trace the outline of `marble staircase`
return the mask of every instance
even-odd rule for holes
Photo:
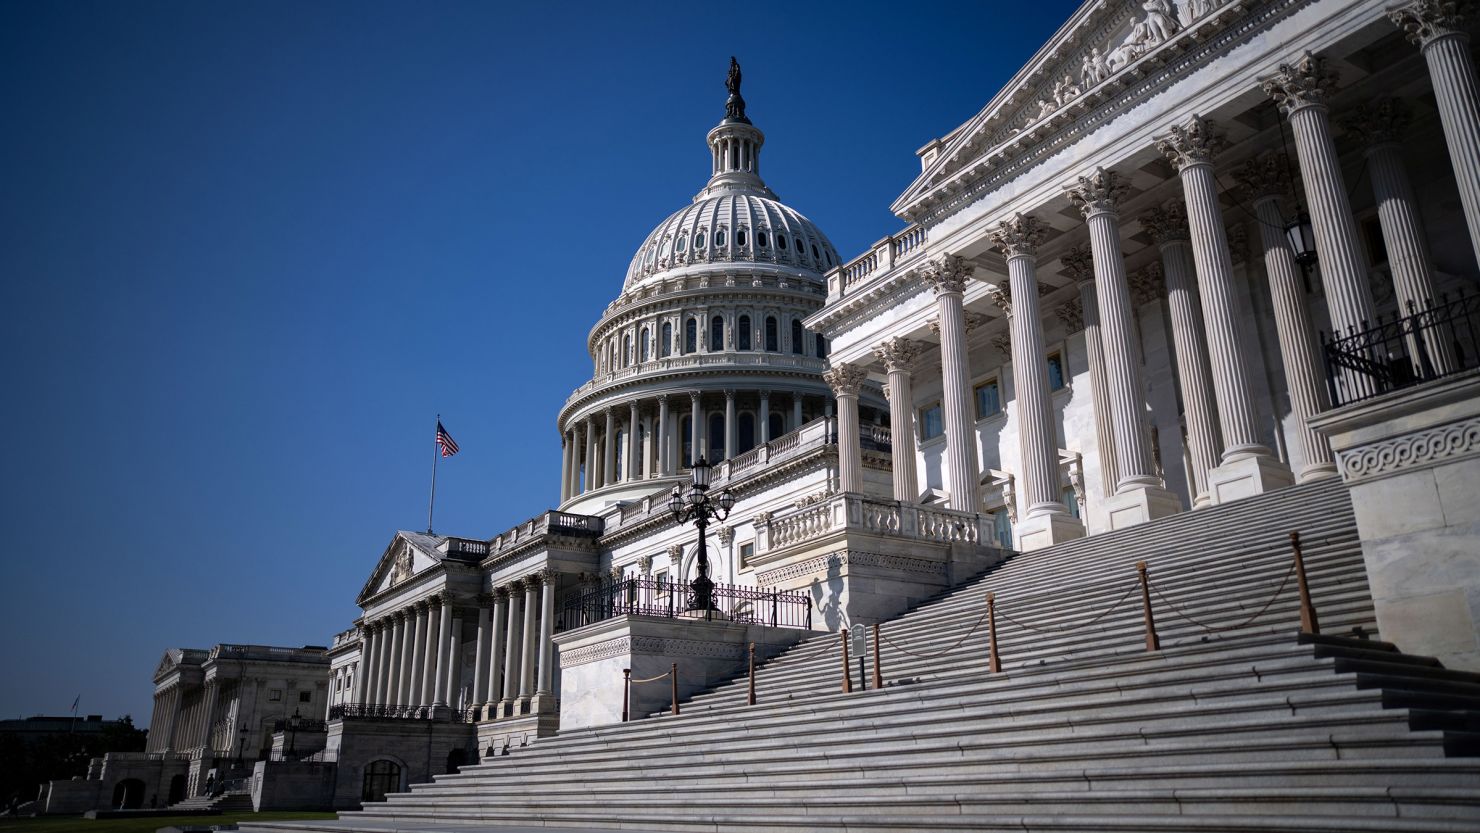
[[[691,697],[676,716],[661,713],[620,725],[566,733],[326,822],[256,825],[253,829],[328,831],[523,829],[726,831],[848,830],[1183,831],[1480,831],[1480,675],[1453,671],[1379,641],[1350,505],[1339,482],[1293,488],[1021,555],[881,626],[882,689],[861,690],[857,657],[850,657],[853,692],[843,693],[840,636],[814,636],[757,668],[754,707],[742,677]],[[1301,635],[1288,534],[1299,530],[1322,636]],[[1160,651],[1147,651],[1136,560],[1148,561]],[[985,594],[995,593],[1001,672],[988,671]]]

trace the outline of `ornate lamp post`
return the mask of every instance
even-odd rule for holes
[[[289,732],[289,747],[287,753],[289,758],[295,757],[295,742],[297,729],[301,726],[302,722],[298,709],[296,707],[293,716],[286,721]]]
[[[243,762],[243,755],[249,729],[247,723],[243,722],[240,727],[240,740],[238,746],[238,753],[236,763],[236,768],[241,769]]]
[[[726,519],[734,504],[734,495],[727,488],[722,490],[712,499],[708,493],[711,482],[711,467],[702,457],[692,465],[692,485],[686,494],[679,485],[674,485],[669,502],[669,507],[677,523],[682,524],[692,521],[698,530],[697,577],[691,582],[687,609],[709,611],[713,605],[713,582],[709,577],[709,565],[706,546],[705,529],[711,519],[721,521]]]

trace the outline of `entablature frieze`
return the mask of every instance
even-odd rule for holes
[[[557,418],[557,431],[564,433],[588,417],[603,422],[606,409],[611,408],[620,416],[634,401],[643,407],[656,409],[658,396],[670,396],[670,407],[687,408],[691,392],[697,390],[704,394],[721,393],[727,388],[756,393],[764,389],[773,396],[794,394],[811,395],[829,395],[821,376],[829,360],[806,357],[792,357],[806,359],[807,364],[788,367],[757,364],[743,365],[718,365],[678,368],[615,380],[605,385],[581,389],[569,399]]]

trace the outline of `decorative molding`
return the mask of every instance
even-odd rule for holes
[[[1430,467],[1468,456],[1480,454],[1480,417],[1466,420],[1342,452],[1337,457],[1345,481],[1350,482],[1375,479],[1415,468]]]
[[[935,577],[943,576],[946,572],[946,565],[942,562],[925,559],[853,550],[843,550],[821,555],[800,562],[757,574],[757,583],[763,587],[773,586],[779,583],[811,575],[825,575],[851,566],[896,570]]]

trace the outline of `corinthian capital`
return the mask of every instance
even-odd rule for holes
[[[1119,174],[1098,166],[1091,175],[1077,177],[1077,184],[1066,189],[1067,196],[1081,211],[1086,218],[1098,213],[1112,213],[1116,211],[1116,206],[1127,191],[1129,186],[1120,180]]]
[[[1161,266],[1153,262],[1140,271],[1129,276],[1129,286],[1133,302],[1138,306],[1149,303],[1161,297],[1164,292],[1164,278]]]
[[[1067,332],[1074,333],[1084,328],[1082,300],[1073,299],[1058,306],[1055,311],[1060,320],[1064,323]]]
[[[921,344],[914,340],[902,337],[894,337],[885,341],[875,348],[873,352],[885,365],[887,370],[891,372],[908,370],[921,351]]]
[[[1088,246],[1081,245],[1070,248],[1061,257],[1061,262],[1068,277],[1077,282],[1094,281],[1094,268],[1092,252]]]
[[[1329,67],[1325,58],[1306,51],[1294,64],[1281,64],[1276,75],[1262,82],[1262,87],[1287,116],[1303,108],[1311,106],[1325,106],[1327,100],[1335,91],[1339,75],[1333,68]]]
[[[833,366],[823,373],[823,377],[833,391],[836,396],[857,396],[862,385],[868,375],[866,370],[860,366],[849,363],[841,363]]]
[[[1012,313],[1012,304],[1010,288],[1009,284],[1003,283],[996,286],[988,291],[988,297],[1006,316],[1011,317]]]
[[[1158,148],[1175,169],[1179,170],[1190,165],[1209,163],[1226,145],[1224,138],[1214,130],[1214,122],[1195,115],[1184,125],[1172,125],[1169,136],[1158,142]]]
[[[1283,196],[1289,191],[1287,160],[1282,156],[1273,152],[1268,152],[1250,160],[1235,171],[1235,176],[1247,193],[1249,199]]]
[[[1464,17],[1473,12],[1474,3],[1469,0],[1412,0],[1389,8],[1387,13],[1390,20],[1403,31],[1410,42],[1421,47],[1425,46],[1434,39],[1451,34],[1464,34]]]
[[[1338,121],[1343,128],[1354,135],[1363,145],[1372,146],[1398,142],[1409,123],[1410,118],[1408,108],[1396,99],[1384,98],[1362,105],[1342,115]]]
[[[964,292],[966,282],[972,275],[975,267],[959,255],[946,254],[933,259],[919,268],[918,273],[925,282],[930,285],[937,295],[946,292]]]
[[[988,235],[992,242],[1003,250],[1007,257],[1026,256],[1036,256],[1038,247],[1047,235],[1048,231],[1036,217],[1017,213],[1002,222]]]
[[[1188,220],[1184,204],[1180,201],[1173,201],[1162,207],[1154,207],[1141,217],[1141,222],[1155,245],[1171,242],[1189,240]]]

